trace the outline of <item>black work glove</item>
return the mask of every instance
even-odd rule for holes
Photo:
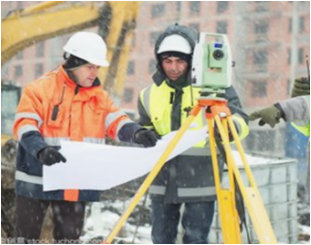
[[[295,79],[294,85],[291,92],[291,97],[294,97],[306,95],[310,95],[310,81],[305,77],[301,77],[303,78],[299,78]]]
[[[62,162],[66,162],[66,158],[57,150],[54,148],[50,146],[47,147],[39,151],[38,156],[39,161],[43,164],[49,166],[50,166],[56,163]]]
[[[255,119],[260,119],[259,124],[261,126],[265,125],[266,123],[270,125],[270,127],[274,128],[275,125],[280,122],[280,120],[282,117],[285,121],[285,116],[283,111],[280,105],[278,103],[274,105],[261,110],[257,111],[254,112],[249,115],[249,120],[252,121],[257,120]]]
[[[159,138],[156,134],[155,132],[145,129],[139,129],[134,135],[134,140],[133,140],[135,143],[143,145],[145,147],[151,147],[155,146],[157,141]]]

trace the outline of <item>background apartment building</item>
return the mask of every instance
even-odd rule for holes
[[[190,26],[202,32],[213,32],[227,34],[230,42],[233,58],[236,63],[233,74],[233,83],[241,99],[242,105],[247,113],[288,98],[294,78],[308,75],[304,57],[310,53],[310,1],[216,1],[147,1],[142,3],[133,39],[132,50],[128,67],[123,96],[115,99],[116,103],[129,111],[135,112],[139,91],[152,82],[152,75],[156,69],[156,63],[154,57],[154,45],[159,33],[171,24],[177,23]],[[62,60],[62,48],[70,34],[35,44],[21,52],[4,66],[2,70],[2,79],[23,86],[42,74],[56,67]],[[290,125],[282,123],[272,130],[267,126],[259,127],[256,122],[250,122],[251,133],[244,142],[246,150],[282,156],[286,155],[298,158],[303,162],[305,158],[304,147],[306,143],[306,139],[295,132]],[[2,17],[12,10],[36,4],[39,2],[27,2],[12,1],[10,2],[2,2]]]

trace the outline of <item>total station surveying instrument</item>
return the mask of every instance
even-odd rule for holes
[[[224,99],[225,89],[231,85],[232,69],[233,64],[232,62],[229,42],[226,35],[213,33],[200,33],[199,41],[195,47],[192,65],[192,74],[193,86],[202,88],[200,96],[190,112],[188,117],[168,146],[154,167],[150,172],[138,190],[127,208],[114,228],[107,237],[105,243],[111,243],[122,227],[125,222],[149,187],[184,134],[194,119],[202,109],[204,109],[208,125],[209,138],[218,204],[218,211],[220,219],[223,239],[225,244],[243,244],[240,223],[244,218],[240,216],[241,208],[238,204],[237,193],[244,202],[258,240],[262,244],[276,244],[277,241],[262,200],[250,168],[246,160],[246,157],[231,116],[231,112],[227,106],[227,100]],[[221,186],[220,176],[217,155],[216,146],[223,149],[228,171],[229,187],[225,188]],[[247,178],[248,184],[245,185],[234,159],[230,146],[230,142],[229,138],[233,138],[237,148],[244,167]],[[216,128],[220,135],[215,137]],[[242,207],[244,213],[244,203]]]

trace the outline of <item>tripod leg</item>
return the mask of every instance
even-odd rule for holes
[[[246,172],[249,177],[250,185],[253,187],[257,188],[254,177],[253,176],[250,168],[248,164],[247,163],[246,157],[241,143],[239,138],[235,127],[233,122],[231,118],[228,117],[228,121],[230,132],[232,133],[234,140],[240,155],[242,161]]]
[[[250,168],[247,163],[245,154],[243,148],[239,139],[234,125],[232,119],[228,117],[229,128],[232,134],[239,152],[251,187],[244,187],[242,180],[238,182],[249,214],[255,230],[260,243],[265,244],[276,244],[277,240],[276,238],[263,202]],[[234,171],[235,172],[235,176],[241,179],[240,174],[236,166]]]
[[[230,190],[231,190],[233,194],[234,192],[233,196],[236,195],[236,190],[235,183],[236,183],[235,181],[233,172],[231,168],[228,168],[228,175]],[[226,141],[230,142],[229,136],[228,123],[227,118],[224,118],[220,121],[222,121],[222,127],[224,131],[226,137]],[[236,199],[234,198],[233,197],[232,202],[233,207],[236,207]],[[226,159],[227,162],[231,161],[231,160],[228,154],[225,153]]]
[[[198,104],[191,112],[189,117],[187,118],[185,122],[179,130],[166,149],[154,167],[144,181],[136,193],[128,207],[125,211],[121,217],[118,222],[108,236],[105,243],[111,243],[122,227],[125,222],[133,211],[136,206],[141,198],[145,193],[165,163],[167,159],[178,143],[196,116],[197,116],[201,109]]]
[[[213,119],[208,118],[209,133],[210,147],[212,156],[213,170],[214,174],[218,205],[218,213],[220,218],[222,229],[222,233],[225,244],[241,244],[242,242],[240,233],[239,222],[239,218],[235,207],[234,190],[232,188],[228,190],[221,188],[221,183],[219,175],[219,170],[217,157],[216,152],[216,145],[213,127]],[[221,126],[223,131],[225,129]],[[228,173],[230,174],[232,178],[232,174]],[[231,188],[233,186],[230,184]]]
[[[219,116],[216,115],[214,118],[222,138],[225,149],[229,160],[228,163],[228,168],[232,169],[235,176],[237,182],[240,188],[244,201],[253,224],[258,238],[261,244],[276,244],[277,241],[267,214],[264,205],[262,201],[258,190],[256,186],[249,187],[245,187],[240,173],[237,166],[233,160],[234,159],[231,150],[229,142],[222,127],[222,125]],[[230,116],[227,118],[229,127],[236,143],[242,158],[246,173],[251,185],[253,184],[256,185],[250,169],[246,162],[245,155],[232,120]]]

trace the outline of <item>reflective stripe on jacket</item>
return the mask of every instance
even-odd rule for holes
[[[288,122],[292,122],[292,125],[299,131],[306,136],[310,136],[310,95],[305,95],[307,96],[301,96],[293,98],[279,102],[280,105],[285,115],[286,121]]]
[[[98,191],[82,191],[72,190],[43,192],[42,187],[42,165],[37,158],[37,153],[42,149],[49,145],[59,148],[60,140],[89,142],[94,143],[104,144],[106,134],[112,138],[118,140],[118,134],[123,125],[132,122],[125,113],[115,106],[113,102],[105,91],[101,88],[98,78],[94,83],[92,87],[80,87],[69,77],[64,69],[61,67],[45,75],[25,87],[18,107],[13,130],[15,137],[20,141],[17,154],[16,191],[17,194],[33,198],[54,200],[87,201],[98,201]]]
[[[164,199],[169,203],[176,203],[192,201],[213,200],[216,198],[212,165],[208,139],[199,143],[187,151],[167,162],[153,182],[150,188],[151,198],[157,199]],[[164,80],[163,82],[153,84],[144,89],[140,94],[138,106],[140,117],[140,124],[152,128],[160,135],[164,135],[172,131],[174,121],[180,121],[181,126],[184,123],[188,115],[185,109],[192,106],[192,100],[195,105],[195,99],[199,97],[199,88],[194,88],[192,97],[190,85],[185,87],[181,91],[182,96],[180,106],[175,106],[175,97],[178,91],[168,85]],[[237,121],[232,117],[237,127],[239,135],[243,137],[248,134],[248,128],[245,122],[247,117],[242,111],[238,98],[233,88],[231,87],[227,89],[227,98],[232,114],[236,115]],[[194,129],[202,127],[206,122],[204,110],[195,118],[193,123]],[[220,174],[223,167],[223,160],[218,155]],[[176,112],[176,107],[180,112],[180,118],[175,118]]]

